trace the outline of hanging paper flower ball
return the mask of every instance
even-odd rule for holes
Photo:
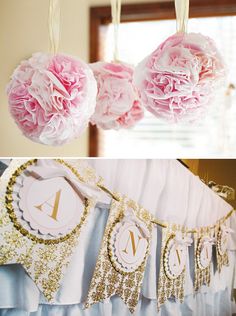
[[[194,121],[203,116],[212,97],[216,89],[225,76],[225,70],[223,61],[213,41],[209,38],[200,34],[192,33],[177,33],[169,38],[164,42],[149,56],[142,61],[136,68],[134,75],[134,81],[140,91],[142,100],[145,107],[156,116],[175,123],[181,121],[185,121],[189,122]]]
[[[91,69],[83,62],[75,58],[61,54],[53,55],[42,53],[36,53],[29,59],[23,62],[15,69],[10,82],[7,88],[7,92],[9,100],[9,109],[18,126],[25,136],[36,142],[49,145],[61,145],[66,143],[79,136],[87,126],[90,118],[94,111],[96,103],[97,85]]]
[[[142,120],[144,113],[139,97],[138,92],[133,83],[133,68],[130,66],[123,63],[116,63],[98,62],[90,65],[97,81],[98,87],[97,103],[95,112],[91,119],[91,123],[96,125],[101,128],[106,129],[113,129],[117,130],[123,128],[129,128],[135,125],[137,121]]]

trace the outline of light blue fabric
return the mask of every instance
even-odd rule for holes
[[[5,308],[10,308],[17,307],[20,309],[29,310],[33,310],[37,309],[37,297],[39,300],[39,292],[35,284],[25,272],[21,265],[8,265],[6,266],[0,266],[0,308],[4,307]],[[33,301],[26,298],[34,297]]]
[[[91,213],[83,230],[83,236],[86,236],[78,245],[73,257],[64,277],[63,282],[56,296],[56,304],[75,304],[84,301],[89,288],[89,284],[92,277],[97,259],[107,220],[108,214],[107,208],[102,208],[97,207],[91,210]],[[45,299],[38,289],[35,284],[26,273],[22,266],[13,264],[15,265],[8,265],[0,266],[0,308],[17,308],[29,311],[33,311],[37,310],[40,303],[47,303]]]
[[[226,290],[213,294],[208,293],[206,302],[206,294],[197,293],[194,299],[190,296],[185,298],[185,302],[181,304],[172,300],[167,301],[163,306],[159,312],[157,313],[156,300],[150,300],[144,297],[140,300],[136,312],[132,315],[137,316],[150,316],[154,315],[161,316],[230,316],[236,313],[235,304],[234,307],[230,300],[230,294],[226,288]],[[41,304],[36,312],[28,312],[17,309],[4,309],[0,310],[0,316],[100,316],[129,316],[131,315],[127,308],[120,298],[114,295],[111,299],[104,303],[99,303],[86,310],[83,310],[83,304],[67,305],[55,305],[53,306]]]

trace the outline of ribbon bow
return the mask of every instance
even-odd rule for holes
[[[44,180],[53,178],[57,177],[61,177],[65,178],[77,194],[90,199],[91,198],[101,201],[102,199],[102,192],[99,188],[94,185],[82,182],[73,174],[73,172],[66,168],[62,165],[57,164],[55,161],[47,159],[39,159],[36,166],[31,166],[26,169],[33,176],[39,180]]]
[[[229,227],[227,227],[224,225],[222,225],[221,228],[222,232],[227,235],[232,234],[230,233],[234,233],[234,230]]]
[[[139,220],[135,214],[133,209],[132,208],[128,208],[124,213],[124,218],[126,222],[135,223],[135,224],[139,230],[142,235],[142,237],[146,239],[150,237],[150,233],[146,225],[140,220]]]
[[[216,238],[212,237],[207,237],[209,236],[203,238],[203,243],[206,244],[212,245],[215,244],[216,240]]]
[[[175,237],[174,239],[178,247],[179,245],[183,246],[182,245],[187,247],[191,246],[191,245],[193,241],[193,239],[191,237],[187,236],[181,236],[183,235],[179,232],[177,232]]]

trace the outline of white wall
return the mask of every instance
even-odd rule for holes
[[[21,60],[29,57],[33,52],[42,51],[48,52],[49,46],[49,41],[47,24],[48,18],[48,10],[49,0],[0,0],[0,156],[87,156],[88,150],[88,133],[86,132],[79,139],[74,141],[70,144],[58,148],[41,145],[32,142],[24,137],[16,126],[13,120],[9,115],[5,88],[12,72]],[[61,0],[61,34],[60,51],[77,56],[88,61],[89,31],[88,27],[89,23],[89,6],[109,4],[110,0]],[[123,3],[145,2],[145,0],[131,0],[127,1],[123,0]]]

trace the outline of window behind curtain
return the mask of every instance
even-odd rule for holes
[[[186,156],[191,157],[232,156],[236,154],[236,102],[235,93],[236,79],[236,16],[231,16],[227,17],[218,17],[189,19],[188,32],[199,32],[209,36],[214,39],[227,64],[229,71],[229,76],[225,85],[221,90],[215,92],[216,96],[215,101],[211,104],[209,113],[205,121],[200,122],[198,125],[171,125],[160,120],[155,117],[150,113],[146,111],[144,119],[137,124],[133,129],[117,131],[104,131],[100,130],[100,138],[99,151],[101,156],[114,157],[142,157],[160,156],[167,157]],[[119,54],[122,61],[135,65],[154,50],[157,46],[169,36],[176,32],[176,24],[175,20],[163,20],[159,21],[122,23],[120,27]],[[108,61],[112,60],[113,34],[113,29],[111,24],[100,27],[100,36],[101,50],[100,55],[104,60]]]

